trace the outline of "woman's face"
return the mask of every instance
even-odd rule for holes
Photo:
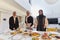
[[[26,14],[28,17],[30,14],[28,10]]]
[[[39,15],[42,15],[43,14],[43,10],[39,10]]]
[[[13,16],[16,16],[16,12],[13,12]]]

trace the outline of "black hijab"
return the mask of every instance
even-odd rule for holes
[[[40,16],[39,14],[39,19],[41,19],[45,17],[47,16],[43,15],[43,12]]]

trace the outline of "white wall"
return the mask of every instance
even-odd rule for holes
[[[28,0],[14,0],[23,7],[28,10],[31,10],[31,5],[30,5]]]
[[[1,32],[4,32],[4,31],[9,30],[9,19],[12,16],[12,12],[9,11],[2,11],[0,13],[1,14],[1,27],[0,27],[1,29],[0,30]],[[19,13],[17,13],[18,16],[22,16],[22,18],[26,17],[24,15],[20,15]],[[6,18],[6,21],[4,21],[3,19]],[[24,20],[24,19],[23,19]],[[24,21],[23,22],[24,22]],[[3,30],[3,31],[2,30]]]
[[[58,18],[58,23],[60,23],[60,0],[57,0],[57,2],[52,4],[48,4],[45,0],[32,0],[32,5],[31,10],[33,18],[34,16],[35,18],[38,14],[39,9],[42,9],[44,12],[44,16],[45,14],[47,18]],[[56,27],[60,28],[60,25],[56,24],[51,24],[47,26],[50,27]],[[51,1],[53,0],[49,0]]]
[[[21,13],[20,14],[25,12],[26,11],[23,12],[22,10],[18,9],[10,4],[6,3],[8,2],[0,1],[0,10],[4,10],[13,12],[14,11]]]
[[[60,17],[60,0],[57,0],[57,2],[53,4],[49,4],[45,2],[47,1],[43,0],[32,0],[32,9],[31,9],[34,15],[35,13],[37,15],[38,14],[38,10],[41,9],[45,10],[44,11],[44,14],[49,18],[56,18]]]
[[[15,7],[8,3],[4,1],[0,0],[0,16],[1,14],[0,19],[1,19],[0,24],[0,32],[4,32],[4,31],[9,29],[9,17],[11,17],[13,12],[13,11],[17,11],[16,12],[18,16],[23,16],[22,19],[26,14],[26,10],[24,10],[24,11]],[[6,21],[3,21],[4,18],[6,18]]]
[[[1,22],[1,12],[0,14],[0,24]]]

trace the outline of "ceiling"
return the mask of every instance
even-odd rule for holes
[[[26,11],[26,9],[21,6],[21,5],[17,3],[13,0],[2,0],[5,2],[17,8],[18,9],[23,10],[21,11]]]

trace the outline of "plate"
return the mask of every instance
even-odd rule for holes
[[[18,32],[12,32],[9,34],[14,35],[18,34],[16,33]]]
[[[32,31],[31,36],[34,36],[39,37],[40,35],[40,34],[36,32],[33,32]]]

